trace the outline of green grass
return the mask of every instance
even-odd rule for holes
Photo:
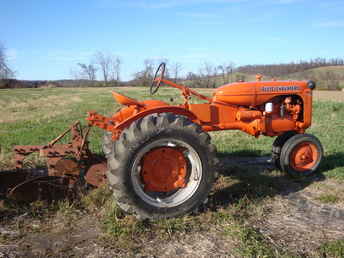
[[[344,240],[339,240],[335,241],[332,241],[322,244],[318,251],[319,256],[324,257],[328,257],[339,258],[344,257]]]
[[[256,168],[230,165],[224,167],[220,177],[209,197],[209,202],[201,213],[174,219],[146,222],[138,221],[132,216],[124,214],[112,201],[110,191],[105,188],[97,189],[82,198],[78,204],[67,201],[60,202],[48,207],[40,203],[27,207],[10,207],[0,212],[8,217],[22,213],[28,213],[33,218],[45,219],[57,216],[65,217],[68,225],[82,217],[84,213],[90,214],[100,221],[104,233],[101,237],[103,242],[121,249],[136,250],[142,247],[147,239],[154,241],[173,239],[197,232],[209,232],[213,230],[233,243],[228,252],[239,257],[268,257],[285,256],[294,250],[282,250],[248,223],[254,218],[262,216],[266,212],[263,207],[264,203],[280,193],[286,184],[294,184],[296,181],[285,176],[277,171],[263,171],[256,173]],[[0,90],[0,102],[2,106],[2,112],[0,119],[0,142],[1,146],[0,161],[0,169],[7,169],[11,167],[10,159],[12,146],[17,145],[45,144],[55,137],[77,119],[85,125],[86,111],[94,110],[105,115],[112,115],[120,106],[112,99],[109,88],[79,88],[77,89],[34,89]],[[318,101],[314,103],[313,116],[313,125],[308,132],[318,136],[324,147],[325,157],[319,169],[326,177],[343,182],[344,178],[344,111],[344,103]],[[269,155],[274,138],[266,137],[255,138],[238,131],[222,131],[211,133],[213,143],[217,146],[219,157],[247,156],[262,156]],[[119,88],[118,91],[128,96],[139,99],[150,99],[147,88]],[[172,97],[175,103],[182,103],[177,90],[161,88],[157,96],[152,98],[169,102]],[[90,138],[92,151],[101,153],[102,130],[94,128]],[[332,254],[341,254],[342,242],[336,242],[322,246],[320,252]],[[334,203],[331,196],[321,197],[323,202]],[[296,182],[305,187],[311,184],[311,180]],[[201,90],[201,93],[210,95],[210,90]]]
[[[7,120],[14,118],[18,120],[7,122],[1,122],[0,127],[0,140],[3,159],[8,159],[13,145],[45,144],[67,128],[76,120],[80,120],[84,124],[87,111],[94,110],[105,115],[112,115],[120,106],[112,99],[109,88],[83,89],[34,89],[0,90],[0,102],[4,103],[0,120]],[[323,144],[326,156],[321,166],[321,170],[328,176],[344,179],[344,165],[342,147],[344,143],[343,133],[344,125],[344,103],[326,102],[315,102],[313,113],[313,125],[308,132],[317,136]],[[212,132],[213,141],[217,147],[220,155],[252,155],[256,156],[269,155],[273,138],[267,137],[254,138],[239,131]],[[125,94],[138,99],[149,99],[148,89],[141,88],[127,89],[120,88],[119,91]],[[174,98],[174,103],[180,103],[181,99],[176,91],[172,89],[161,89],[156,98],[170,102],[170,98]],[[91,148],[97,153],[101,152],[101,140],[103,131],[95,127],[91,136]],[[27,108],[34,103],[39,103],[40,107],[33,111]],[[22,105],[17,110],[13,110],[13,105],[6,105],[6,103],[16,103]],[[54,99],[48,98],[52,96],[56,97]]]
[[[317,198],[320,202],[325,203],[333,204],[337,203],[340,199],[338,196],[331,194],[323,194],[321,195]]]

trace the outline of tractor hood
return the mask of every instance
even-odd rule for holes
[[[225,85],[219,88],[214,92],[213,97],[213,102],[219,102],[237,105],[249,106],[253,106],[260,105],[268,101],[272,98],[279,95],[291,95],[299,94],[305,90],[310,88],[310,84],[314,85],[314,82],[300,81],[258,81],[256,82],[242,82]]]

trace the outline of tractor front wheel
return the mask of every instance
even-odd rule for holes
[[[215,147],[211,144],[209,135],[201,130],[197,124],[191,122],[188,118],[170,113],[162,113],[147,116],[132,123],[130,127],[124,130],[118,140],[114,142],[111,141],[111,135],[105,135],[103,148],[108,160],[108,179],[118,206],[127,212],[133,214],[139,219],[152,218],[165,218],[179,216],[194,210],[206,200],[214,180],[214,171]]]
[[[296,134],[288,139],[283,145],[279,159],[281,170],[289,174],[294,177],[301,177],[308,176],[314,174],[317,170],[323,157],[323,148],[319,140],[315,136],[308,134]]]

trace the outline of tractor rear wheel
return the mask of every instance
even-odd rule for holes
[[[201,130],[200,126],[192,122],[188,118],[170,113],[150,115],[133,122],[130,127],[124,130],[116,142],[111,141],[111,134],[105,134],[103,150],[108,160],[108,171],[107,176],[115,198],[119,207],[140,219],[151,218],[155,219],[179,216],[197,209],[206,199],[214,181],[214,174],[215,148],[210,142],[210,136]]]
[[[319,166],[323,156],[323,148],[319,140],[315,136],[308,134],[296,134],[288,139],[284,144],[281,150],[280,159],[280,166],[283,171],[294,177],[301,177],[308,176],[314,174],[317,170]]]

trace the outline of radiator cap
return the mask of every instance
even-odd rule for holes
[[[314,81],[310,80],[310,82],[309,80],[307,84],[308,88],[309,88],[313,90],[314,88],[315,90],[316,84]]]

